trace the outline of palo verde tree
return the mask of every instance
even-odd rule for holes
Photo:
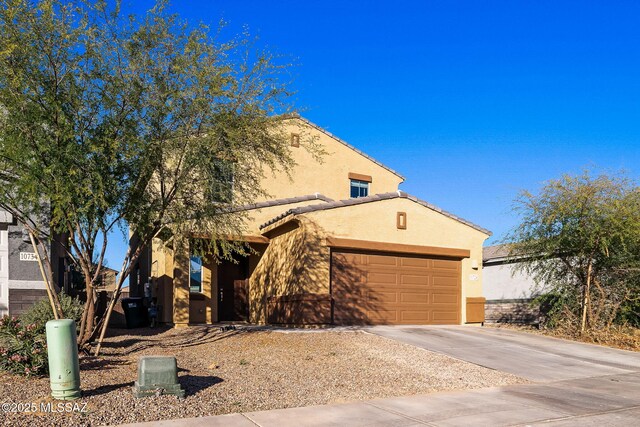
[[[519,262],[514,264],[515,268],[531,275],[544,291],[555,297],[555,311],[557,318],[583,333],[591,328],[607,328],[622,320],[638,323],[637,307],[640,294],[640,190],[637,183],[622,174],[593,176],[589,171],[577,176],[564,175],[561,179],[548,181],[536,195],[524,190],[516,200],[515,211],[521,216],[521,223],[511,231],[506,240],[510,247],[510,255]]]
[[[164,1],[140,17],[123,15],[119,2],[56,0],[0,0],[0,171],[3,183],[0,192],[0,207],[9,210],[35,237],[42,250],[60,235],[65,237],[58,242],[83,274],[88,297],[79,333],[80,346],[89,342],[99,334],[103,338],[108,320],[96,319],[94,287],[100,275],[112,231],[128,226],[134,241],[126,253],[109,313],[125,281],[146,245],[160,235],[175,246],[188,244],[188,232],[200,230],[208,236],[207,249],[222,257],[243,249],[227,237],[240,234],[243,215],[230,213],[235,205],[242,205],[264,195],[258,183],[266,170],[288,170],[291,164],[287,139],[278,123],[292,111],[286,75],[289,66],[268,52],[257,51],[246,34],[222,42],[221,29],[213,33],[205,26],[192,27],[167,11]]]

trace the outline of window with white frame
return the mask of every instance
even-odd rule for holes
[[[353,198],[365,197],[368,196],[369,190],[369,182],[354,179],[350,179],[350,197]]]

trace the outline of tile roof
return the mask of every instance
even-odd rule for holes
[[[398,198],[405,198],[410,200],[439,213],[457,221],[486,234],[491,235],[490,231],[427,202],[417,198],[402,191],[398,190],[397,192],[393,192],[377,194],[365,197],[334,201],[323,204],[315,204],[291,209],[261,225],[260,230],[290,215],[304,214],[305,213],[356,205]]]
[[[385,169],[399,177],[404,181],[405,177],[400,174],[382,163],[343,140],[316,124],[307,119],[296,114],[292,114],[286,118],[293,118],[297,119],[319,131],[330,137],[373,162],[379,166]]]
[[[499,245],[488,246],[483,248],[483,262],[488,263],[513,263],[533,258],[544,255],[545,254],[521,253],[517,253],[517,248],[513,248],[508,244],[497,244]]]
[[[509,253],[509,249],[508,246],[503,244],[504,245],[498,245],[488,246],[483,248],[483,261],[489,261],[508,257]]]
[[[333,202],[333,200],[319,193],[313,193],[315,194],[294,197],[290,198],[277,199],[260,202],[233,207],[230,211],[234,212],[257,209],[290,204],[314,200],[319,200],[325,202]]]

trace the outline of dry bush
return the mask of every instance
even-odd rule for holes
[[[561,326],[554,328],[537,328],[533,326],[506,324],[497,324],[489,326],[518,330],[558,338],[600,345],[632,351],[640,351],[640,328],[625,326],[613,326],[608,329],[597,330],[593,329],[581,334],[578,328],[574,327]]]

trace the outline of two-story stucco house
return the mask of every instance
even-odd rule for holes
[[[148,248],[131,279],[131,294],[143,296],[143,284],[149,276],[152,295],[160,309],[160,320],[177,326],[243,320],[255,323],[296,324],[458,324],[481,320],[467,315],[467,302],[482,297],[482,245],[491,232],[398,189],[404,178],[398,173],[321,128],[302,118],[293,118],[284,123],[291,136],[291,154],[296,163],[291,180],[283,173],[267,174],[262,186],[272,197],[244,208],[250,216],[243,239],[257,252],[233,262],[216,263],[208,258],[178,256],[157,240]],[[327,153],[322,164],[297,143],[301,132],[312,135]]]

